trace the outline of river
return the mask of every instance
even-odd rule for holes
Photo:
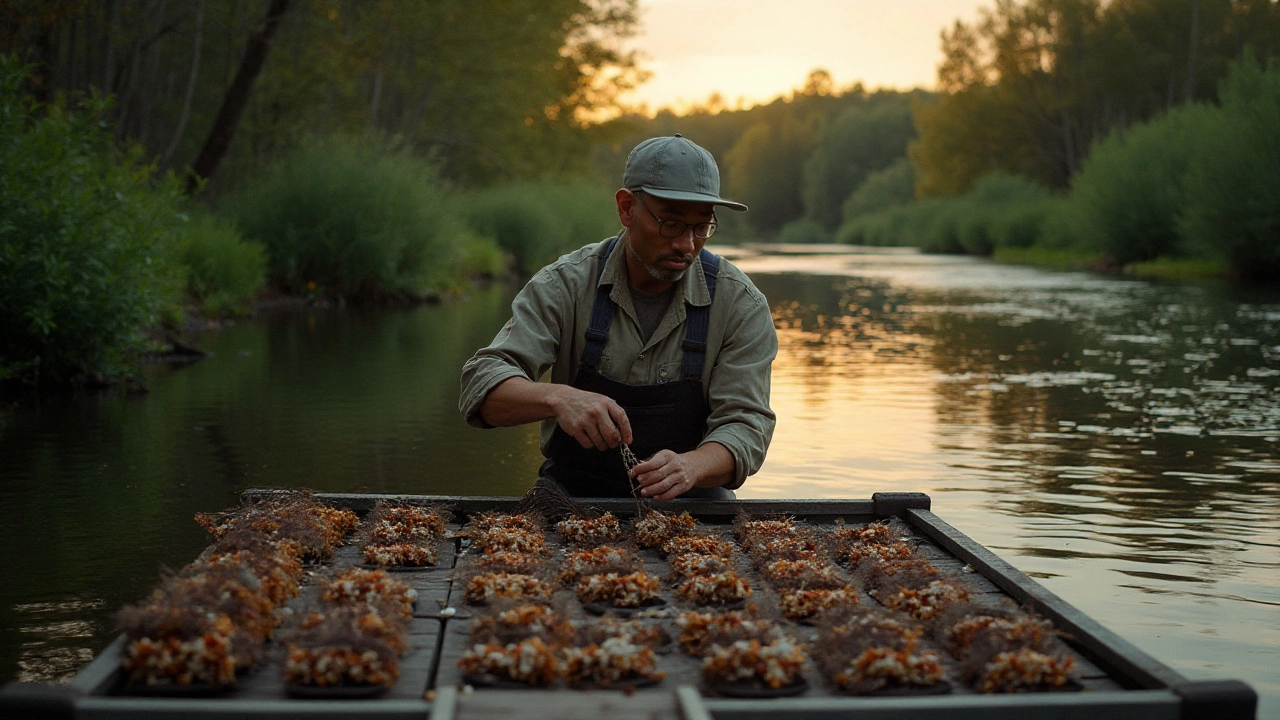
[[[1260,717],[1280,718],[1280,417],[1280,293],[1208,283],[1162,283],[1056,272],[911,251],[795,246],[723,249],[769,296],[781,342],[772,388],[778,425],[767,463],[739,494],[751,498],[865,498],[881,490],[923,491],[933,496],[933,511],[1123,637],[1190,677],[1248,680],[1262,696]],[[162,570],[187,564],[207,542],[191,515],[232,506],[242,488],[285,486],[347,491],[443,494],[522,494],[540,462],[535,427],[481,431],[463,425],[456,413],[458,368],[506,320],[512,289],[496,285],[439,305],[402,310],[315,309],[262,315],[205,333],[195,341],[215,354],[189,367],[149,366],[150,393],[104,392],[50,398],[0,414],[0,677],[58,681],[75,673],[112,639],[114,612],[153,588]]]

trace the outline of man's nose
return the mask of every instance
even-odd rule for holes
[[[679,235],[672,239],[673,248],[685,254],[692,254],[696,243],[693,226],[689,226]]]

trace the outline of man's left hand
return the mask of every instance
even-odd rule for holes
[[[723,485],[733,478],[735,463],[733,456],[723,445],[713,441],[705,443],[692,451],[680,454],[670,450],[661,450],[632,469],[631,477],[639,482],[641,495],[663,502],[677,497],[695,487],[714,487]]]
[[[695,487],[697,480],[693,464],[686,455],[678,454],[670,450],[661,450],[634,468],[631,474],[641,487],[641,495],[660,501],[670,500]]]

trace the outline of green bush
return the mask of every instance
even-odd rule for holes
[[[1252,60],[1238,63],[1230,71],[1220,93],[1224,109],[1201,141],[1201,151],[1194,161],[1188,178],[1185,211],[1180,228],[1188,246],[1204,257],[1222,259],[1239,275],[1269,278],[1280,277],[1280,63],[1273,59],[1265,70]]]
[[[1174,109],[1144,124],[1113,132],[1094,146],[1081,171],[1073,180],[1070,200],[1077,214],[1082,244],[1105,253],[1121,264],[1149,260],[1162,256],[1180,256],[1183,252],[1177,220],[1187,201],[1185,187],[1192,160],[1207,133],[1214,127],[1218,110],[1210,107],[1191,105]]]
[[[927,253],[962,254],[967,251],[963,243],[962,224],[971,218],[970,208],[960,199],[949,198],[922,202],[917,204],[918,219],[911,233],[915,239],[909,243]]]
[[[908,214],[907,206],[899,206],[877,212],[861,215],[853,219],[845,221],[835,232],[835,242],[843,244],[877,246],[904,244],[902,234],[899,229],[906,221]]]
[[[958,206],[953,217],[960,246],[969,254],[988,256],[998,246],[1020,243],[1024,246],[1031,244],[1039,233],[1039,227],[1051,198],[1050,190],[1024,177],[997,171],[983,176],[975,185],[971,192],[957,199]]]
[[[918,247],[926,252],[989,255],[998,247],[1007,246],[1025,247],[1034,243],[1040,236],[1044,222],[1056,203],[1049,190],[1026,178],[995,171],[981,178],[970,193],[960,197],[928,199],[890,207],[878,212],[850,216],[837,233],[837,241],[877,245],[908,245]],[[906,177],[907,173],[898,168],[891,171]],[[845,210],[851,210],[852,197]]]
[[[410,299],[440,291],[456,275],[462,256],[458,241],[466,232],[434,164],[373,140],[335,136],[307,140],[263,175],[226,200],[222,209],[248,238],[262,243],[268,251],[268,282],[286,293],[312,292],[358,300]]]
[[[1058,204],[1063,201],[1046,199],[1005,207],[991,218],[990,233],[994,248],[1026,248],[1041,242],[1044,236],[1046,223]]]
[[[476,234],[495,239],[499,247],[513,255],[519,268],[526,271],[533,271],[564,253],[615,234],[620,227],[612,193],[590,185],[570,183],[553,185],[541,184],[518,184],[476,192],[465,200],[464,211],[468,224]]]
[[[909,160],[904,157],[882,170],[868,175],[865,181],[847,198],[842,207],[842,217],[845,222],[895,206],[909,203],[915,199],[915,174]]]
[[[793,244],[818,244],[830,242],[830,235],[820,222],[809,218],[803,218],[789,223],[780,230],[778,237],[778,242]]]
[[[836,233],[836,242],[877,246],[904,246],[919,247],[923,252],[942,253],[963,253],[958,234],[958,215],[961,210],[961,203],[955,199],[929,199],[889,208],[872,214],[860,216],[843,224]]]
[[[187,291],[199,305],[203,313],[210,316],[230,315],[243,313],[256,292],[264,286],[266,278],[266,252],[261,244],[244,238],[230,221],[202,213],[194,216],[183,230],[183,239],[178,248],[177,259],[184,271]]]
[[[1051,250],[1078,251],[1096,259],[1099,255],[1099,251],[1091,247],[1081,239],[1084,233],[1080,229],[1082,224],[1077,206],[1068,198],[1058,198],[1044,204],[1045,215],[1041,222],[1039,239],[1034,245]]]
[[[0,379],[61,382],[129,374],[148,342],[141,330],[155,324],[163,307],[176,299],[180,283],[169,259],[176,241],[182,195],[176,181],[153,183],[153,170],[136,150],[116,150],[105,124],[107,104],[102,98],[90,98],[79,112],[36,105],[20,91],[26,74],[11,57],[0,56]]]
[[[455,280],[460,281],[467,278],[494,278],[505,272],[508,267],[502,250],[493,238],[476,236],[468,232],[461,240],[462,257],[459,266],[462,274]]]
[[[955,201],[951,212],[945,214],[938,222],[952,225],[946,230],[954,235],[956,241],[964,253],[974,255],[989,256],[994,248],[994,243],[991,234],[992,209],[966,198]],[[943,231],[941,223],[937,229]]]

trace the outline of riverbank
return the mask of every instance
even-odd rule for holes
[[[1061,271],[1088,271],[1102,275],[1169,280],[1228,280],[1233,277],[1230,269],[1225,263],[1195,259],[1174,259],[1168,258],[1145,262],[1119,263],[1100,253],[1076,249],[1052,249],[1039,247],[1013,248],[994,248],[992,259],[997,262],[1029,266]]]

